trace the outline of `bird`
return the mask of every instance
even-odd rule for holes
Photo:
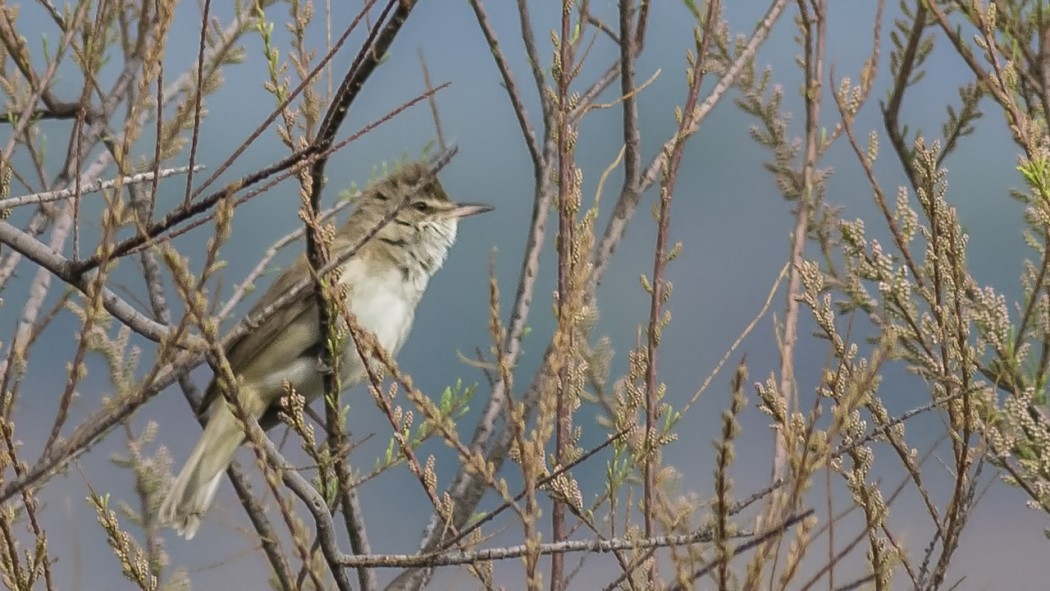
[[[452,202],[427,161],[407,162],[361,192],[349,217],[336,233],[330,249],[332,259],[350,250],[373,231],[372,236],[337,269],[339,292],[361,328],[371,333],[386,352],[395,357],[407,339],[419,303],[432,276],[440,269],[455,241],[460,219],[493,210],[489,204]],[[237,381],[233,394],[245,411],[266,430],[277,424],[280,401],[289,386],[310,402],[323,394],[323,368],[320,362],[326,337],[320,331],[314,283],[258,325],[227,345],[224,352]],[[159,518],[187,540],[193,539],[221,483],[222,477],[245,438],[244,430],[222,392],[226,384],[214,376],[202,401],[205,429],[159,507]],[[312,274],[305,252],[274,282],[249,312],[250,317],[266,309]],[[366,378],[366,369],[354,345],[344,347],[339,361],[340,383],[345,391]]]

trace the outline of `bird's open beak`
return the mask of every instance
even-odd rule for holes
[[[448,212],[447,216],[451,218],[459,218],[471,216],[488,212],[494,209],[492,206],[485,204],[457,204],[457,206]]]

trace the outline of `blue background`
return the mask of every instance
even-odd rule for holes
[[[457,361],[457,351],[487,350],[487,264],[494,255],[507,319],[519,270],[531,210],[532,167],[500,77],[467,2],[421,2],[351,112],[343,137],[424,90],[416,50],[424,51],[434,83],[453,82],[437,96],[444,130],[459,146],[459,154],[441,177],[453,199],[492,203],[497,211],[461,224],[459,242],[420,306],[412,336],[398,359],[423,391],[436,393],[457,380],[484,384],[482,373]],[[686,151],[673,205],[672,239],[684,242],[684,254],[667,269],[675,290],[669,305],[674,321],[664,334],[660,366],[671,404],[687,401],[762,305],[787,255],[794,216],[762,165],[771,155],[748,136],[752,120],[732,104],[733,90],[705,121]],[[1022,206],[1006,193],[1023,183],[1014,170],[1017,152],[994,105],[984,105],[989,115],[947,162],[950,197],[970,235],[969,258],[976,278],[1017,300],[1022,256]],[[85,498],[90,488],[132,500],[132,475],[106,459],[125,444],[116,432],[42,492],[44,523],[57,563],[57,585],[70,590],[127,587]],[[1050,572],[1044,561],[1046,516],[1025,508],[1023,493],[995,481],[973,515],[950,574],[967,577],[964,588],[990,588],[1006,579],[1011,589],[1036,589]],[[196,589],[261,587],[268,573],[229,485],[224,484],[215,507],[192,544],[167,535],[173,564],[189,568]],[[644,159],[648,162],[674,129],[673,108],[685,101],[684,50],[691,46],[692,21],[680,2],[654,4],[647,46],[637,68],[639,81],[662,72],[639,96]],[[612,376],[620,376],[650,304],[637,278],[651,272],[655,225],[648,213],[655,192],[649,192],[606,274],[598,294],[601,317],[594,335],[608,335],[617,351]],[[201,127],[198,160],[214,170],[274,108],[274,98],[262,90],[266,72],[259,36],[245,35],[246,63],[224,69],[224,87],[206,99],[207,116]],[[75,320],[67,314],[42,336],[28,368],[17,413],[23,460],[35,459],[45,440],[66,375],[48,361],[72,357]],[[411,553],[430,512],[422,490],[406,470],[398,469],[370,481],[360,489],[374,552]],[[431,113],[421,103],[331,157],[327,200],[352,182],[366,183],[379,163],[417,156],[434,135]],[[237,209],[223,280],[224,298],[271,243],[298,226],[298,187],[287,182]],[[678,425],[678,441],[667,448],[664,459],[680,471],[680,492],[709,497],[720,411],[728,405],[727,370]],[[940,37],[923,83],[906,99],[902,119],[934,138],[945,116],[944,106],[971,74]],[[827,64],[855,79],[870,50],[874,6],[848,1],[830,6]],[[843,208],[842,218],[865,218],[870,237],[885,237],[866,182],[848,146],[840,141],[820,165],[835,171],[827,186],[827,201]],[[783,88],[794,136],[803,130],[793,13],[783,17],[756,59]],[[619,110],[593,112],[581,125],[577,161],[584,172],[584,204],[592,200],[599,175],[622,146]],[[200,433],[179,391],[169,388],[137,414],[132,423],[137,433],[151,419],[161,425],[156,444],[167,446],[180,465]],[[772,442],[767,418],[753,408],[753,395],[737,445],[735,491],[741,498],[766,483]],[[554,327],[549,305],[555,283],[553,250],[547,247],[517,377],[519,389],[530,380]],[[539,104],[519,41],[517,14],[509,2],[490,2],[489,15],[524,94],[533,125],[539,128]],[[385,421],[360,388],[345,397],[351,406],[350,427],[359,439],[374,434],[354,452],[358,467],[367,470],[388,439]],[[889,74],[883,58],[872,100],[856,120],[858,136],[878,129],[883,145],[877,171],[888,195],[906,182],[886,139],[875,100],[886,96]],[[164,63],[169,79],[196,63],[199,17],[197,3],[180,4]],[[909,491],[893,506],[889,523],[915,560],[933,533],[917,495]],[[770,313],[731,359],[746,353],[752,381],[763,381],[780,366]],[[929,402],[925,385],[892,365],[880,390],[893,415]],[[823,343],[807,338],[813,323],[804,317],[797,359],[799,391],[808,402],[828,354]],[[220,180],[228,181],[286,156],[288,150],[268,130]],[[73,423],[93,411],[112,387],[97,356],[74,407]],[[19,278],[6,290],[0,321],[4,338],[12,334],[33,268],[23,262]],[[725,14],[733,33],[748,34],[768,5],[755,1],[728,3]],[[17,22],[41,61],[35,30],[57,40],[53,24],[34,6],[25,6]],[[923,452],[945,431],[940,418],[927,414],[908,423],[909,441]],[[558,6],[552,1],[531,7],[542,58],[552,55],[547,32],[557,27]],[[581,78],[586,82],[618,56],[613,45],[600,38],[590,53]],[[575,470],[586,500],[601,492],[604,456]],[[198,269],[210,228],[204,226],[176,242]],[[926,466],[934,499],[948,499],[951,477],[935,458]],[[883,447],[873,476],[890,490],[903,473]],[[186,182],[180,177],[161,182],[158,212],[180,203]],[[438,455],[439,483],[447,485],[454,472],[454,454],[434,443],[421,451]],[[607,556],[593,558],[575,585],[608,581]],[[53,145],[52,172],[69,131],[66,121],[41,125]],[[523,586],[519,561],[498,563],[496,580],[511,589]],[[59,97],[78,96],[80,79],[67,66],[53,88]],[[281,6],[270,9],[277,47],[287,54],[286,12]],[[434,588],[473,586],[462,571],[445,569]],[[603,439],[586,408],[579,416],[585,446]],[[85,240],[97,229],[99,198],[87,197]],[[591,2],[597,16],[615,24],[615,2]],[[335,30],[349,22],[358,3],[334,8]],[[843,582],[863,573],[861,563],[846,561],[837,580]],[[126,290],[144,297],[132,265],[125,265]],[[333,62],[337,76],[349,66],[353,53],[345,49]],[[825,102],[821,124],[829,128],[837,122],[832,101]],[[310,42],[323,52],[320,6]],[[849,505],[847,494],[836,484],[833,495],[838,509]],[[513,527],[485,545],[517,540]],[[218,21],[228,23],[231,7],[214,6]],[[200,368],[191,377],[203,388],[209,371]],[[277,259],[284,265],[299,251],[292,246]],[[152,155],[148,133],[137,154]],[[471,407],[475,413],[483,405],[484,387]],[[603,195],[606,216],[615,195]],[[782,319],[783,295],[773,307]],[[603,99],[614,100],[618,82]],[[243,315],[252,297],[233,316]]]

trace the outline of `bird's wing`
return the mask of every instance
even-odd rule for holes
[[[259,377],[273,368],[278,367],[316,347],[318,332],[317,322],[297,322],[301,317],[316,318],[315,285],[311,283],[260,325],[232,341],[226,348],[226,356],[234,373],[249,381]],[[265,310],[303,279],[309,277],[304,255],[301,260],[289,267],[265,293],[249,312],[249,317]],[[202,402],[202,409],[207,409],[219,393],[217,381],[213,378]],[[279,338],[281,342],[279,346],[269,346]]]

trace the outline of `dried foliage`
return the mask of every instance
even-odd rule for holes
[[[1050,11],[1034,0],[876,2],[876,20],[851,23],[871,44],[856,72],[836,72],[829,59],[828,0],[773,0],[755,23],[728,23],[720,0],[671,3],[619,0],[608,23],[588,1],[563,1],[556,31],[540,30],[525,0],[516,3],[517,39],[500,39],[483,0],[469,0],[478,32],[487,42],[533,169],[532,207],[518,279],[508,305],[494,267],[489,273],[488,343],[469,362],[487,381],[424,393],[340,304],[332,271],[349,254],[331,254],[332,219],[349,201],[324,209],[327,158],[405,110],[440,93],[424,63],[420,93],[386,105],[387,115],[349,133],[343,120],[418,6],[412,0],[364,0],[349,23],[335,24],[329,11],[302,0],[237,2],[224,22],[201,3],[194,61],[176,76],[167,70],[177,2],[160,0],[35,5],[50,19],[46,35],[30,29],[23,8],[0,4],[0,81],[7,134],[0,161],[0,374],[0,580],[10,589],[56,588],[56,569],[69,568],[42,521],[42,495],[100,441],[122,440],[113,463],[134,481],[134,491],[110,490],[86,474],[99,527],[83,543],[107,543],[124,578],[141,589],[185,589],[193,576],[171,561],[156,511],[172,467],[164,422],[132,423],[161,391],[176,384],[196,412],[200,396],[188,372],[207,361],[222,381],[237,383],[223,348],[311,284],[296,285],[285,298],[224,334],[219,325],[263,280],[279,250],[305,237],[327,342],[319,362],[329,367],[345,346],[372,360],[367,390],[387,423],[376,429],[386,453],[372,458],[359,453],[335,371],[327,376],[323,414],[290,388],[280,415],[293,446],[278,447],[231,396],[255,462],[228,470],[274,589],[420,589],[431,583],[439,566],[459,568],[481,588],[594,588],[580,573],[607,552],[600,584],[609,589],[956,588],[961,574],[953,560],[986,486],[1014,485],[1026,493],[1033,508],[1050,513],[1050,420],[1046,396],[1050,359]],[[667,272],[691,252],[669,232],[681,191],[680,172],[711,110],[729,96],[752,122],[751,137],[767,154],[765,168],[792,215],[782,229],[789,242],[765,305],[686,401],[670,396],[660,348],[676,302]],[[981,125],[1003,121],[1016,145],[1027,254],[1017,301],[975,278],[946,163]],[[666,71],[686,70],[673,128],[651,154],[643,149],[640,104],[652,79],[638,69],[657,10],[693,20],[693,42]],[[244,139],[225,162],[201,162],[198,136],[225,72],[248,60],[265,62],[268,77],[250,91],[274,107],[257,128],[231,131]],[[240,207],[287,179],[298,187],[301,225],[276,242],[246,275],[226,266]],[[404,554],[376,554],[368,532],[383,525],[357,491],[389,471],[405,471],[434,516]],[[630,225],[653,224],[652,267],[639,281],[649,312],[639,319],[599,320],[598,287]],[[935,136],[905,121],[905,106],[919,100],[933,51],[947,52],[970,72]],[[706,396],[705,407],[724,409],[711,451],[714,470],[703,489],[682,491],[686,469],[664,459]],[[768,487],[745,491],[733,482],[751,398],[775,432]],[[583,169],[576,154],[590,116],[612,108],[621,115],[619,156],[600,170]],[[53,410],[38,449],[24,445],[29,370],[60,363],[65,381],[57,396],[36,397]],[[849,154],[868,185],[852,189],[873,199],[873,217],[847,219],[827,161],[834,152]],[[549,308],[556,327],[548,342],[530,342],[539,369],[528,375],[521,361],[541,271],[557,278]],[[798,71],[761,71],[756,55],[775,28],[795,24]],[[218,182],[264,134],[275,134],[286,153],[278,161],[219,187]],[[777,363],[761,368],[744,362],[748,339],[776,300]],[[931,539],[912,540],[889,519],[904,491],[917,498]],[[63,319],[75,319],[72,356],[58,361],[38,344]],[[899,411],[882,388],[889,374],[903,369],[912,377],[908,408]],[[635,322],[638,338],[620,356],[600,330],[609,322]],[[89,371],[105,373],[112,388],[103,400],[82,400],[80,387]],[[193,264],[173,239],[202,226],[210,236]],[[887,187],[879,147],[887,139],[904,187]],[[445,146],[436,103],[431,102],[441,149],[433,159],[436,171],[456,153]],[[495,564],[508,558],[520,562],[522,581],[500,580]],[[936,442],[908,427],[933,415],[940,419]],[[803,365],[795,355],[802,346],[825,351],[823,366]],[[435,440],[455,451],[456,465],[441,464],[429,450]],[[605,463],[603,481],[577,479],[580,465]],[[503,48],[514,42],[524,53],[528,67],[517,70]],[[55,81],[76,78],[80,96],[61,97]],[[128,276],[144,286],[146,302],[128,296]],[[554,245],[553,267],[541,269],[541,251]],[[708,391],[710,383],[728,383],[726,401]],[[510,533],[517,543],[496,548],[490,539]],[[800,125],[792,125],[788,102],[801,105]],[[45,139],[68,133],[64,153]],[[879,130],[858,123],[881,112]],[[729,380],[716,375],[726,362],[736,366]],[[636,213],[649,196],[653,218]],[[873,102],[878,73],[886,95]]]

